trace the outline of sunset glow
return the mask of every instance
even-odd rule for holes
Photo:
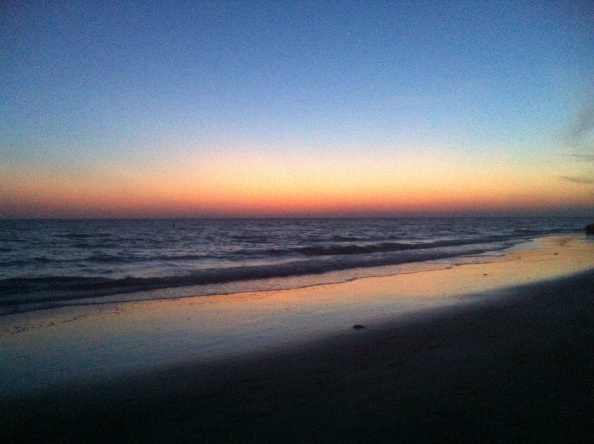
[[[440,5],[396,2],[390,4],[277,7],[267,1],[228,6],[224,3],[187,8],[176,3],[154,11],[129,5],[118,12],[106,7],[8,3],[2,7],[2,34],[6,56],[0,61],[5,79],[0,87],[0,217],[155,217],[449,215],[552,214],[587,215],[594,212],[594,156],[592,141],[593,25],[580,2],[545,2],[530,6],[513,2]]]
[[[290,157],[283,155],[260,156],[256,153],[241,153],[229,158],[219,156],[197,165],[187,164],[167,172],[114,170],[81,177],[62,175],[48,176],[34,170],[17,170],[6,182],[5,211],[32,215],[98,216],[202,216],[346,215],[499,214],[509,214],[526,210],[541,211],[570,208],[575,206],[587,208],[593,195],[578,184],[560,181],[555,175],[555,167],[551,165],[518,166],[503,164],[479,165],[480,161],[466,163],[453,159],[425,160],[421,158],[398,159],[393,156],[368,157],[356,154],[334,162],[330,156]]]

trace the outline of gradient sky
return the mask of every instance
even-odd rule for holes
[[[509,1],[181,2],[53,2],[4,0],[0,8],[0,217],[141,217],[297,215],[549,214],[594,215],[594,5],[589,1]]]

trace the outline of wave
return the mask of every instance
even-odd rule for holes
[[[87,239],[94,238],[98,235],[91,233],[67,233],[65,234],[60,234],[56,235],[57,238],[72,239]]]
[[[516,234],[520,236],[541,236],[554,235],[568,233],[574,233],[577,231],[571,228],[565,229],[559,228],[541,229],[521,228],[517,228],[515,231]]]
[[[238,249],[228,256],[237,260],[253,257],[277,257],[286,256],[299,257],[346,256],[363,255],[413,250],[426,250],[447,247],[452,247],[500,241],[509,239],[502,236],[492,236],[475,239],[447,240],[414,243],[398,242],[387,242],[367,244],[340,244],[310,245],[302,247],[286,248],[273,247],[269,248]],[[207,261],[214,258],[204,253],[169,254],[134,255],[101,253],[87,256],[65,259],[60,258],[36,257],[25,260],[0,261],[0,264],[8,266],[20,266],[55,263],[73,263],[82,262],[92,264],[135,264],[165,262],[175,263],[180,262]]]
[[[0,223],[0,278],[0,306],[5,307],[0,313],[29,310],[32,305],[52,306],[64,301],[157,290],[154,294],[180,295],[201,294],[230,287],[239,288],[264,288],[270,283],[285,285],[283,279],[324,273],[352,269],[454,258],[503,249],[532,238],[552,234],[579,232],[583,226],[583,220],[525,219],[470,219],[438,220],[418,219],[288,220],[211,221],[191,220],[179,223],[182,228],[172,232],[170,222],[138,221],[57,221],[40,224],[33,221]],[[111,299],[127,300],[146,296],[140,293]],[[281,279],[281,281],[250,282],[267,279]]]
[[[509,239],[504,236],[490,236],[477,239],[447,240],[414,243],[390,242],[363,245],[357,244],[314,246],[301,247],[295,251],[307,256],[355,255],[360,254],[367,254],[411,250],[419,250],[446,247],[460,246],[485,243]]]
[[[262,279],[283,278],[318,274],[355,268],[381,266],[435,260],[482,253],[499,250],[509,247],[511,243],[502,243],[498,245],[473,245],[462,250],[455,245],[449,249],[422,249],[393,252],[398,254],[377,255],[337,256],[332,260],[325,258],[317,258],[264,265],[246,265],[223,268],[210,268],[179,275],[171,275],[151,277],[131,277],[117,278],[78,276],[50,276],[26,278],[22,277],[4,279],[0,280],[0,306],[5,307],[29,303],[53,302],[161,289],[258,280]]]

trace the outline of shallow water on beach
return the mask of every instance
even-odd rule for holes
[[[397,272],[404,273],[488,260],[506,248],[540,236],[579,233],[588,220],[575,218],[393,218],[389,219],[326,219],[126,220],[0,220],[0,314],[37,309],[73,303],[89,303],[201,295],[300,287],[321,283],[337,282],[363,276]]]

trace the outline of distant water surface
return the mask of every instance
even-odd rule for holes
[[[73,304],[213,294],[300,286],[344,280],[365,275],[381,274],[379,267],[391,266],[390,272],[408,272],[434,264],[441,266],[487,260],[506,248],[537,237],[581,232],[589,220],[577,218],[396,218],[392,219],[235,219],[213,220],[193,219],[169,220],[0,220],[0,314]]]

